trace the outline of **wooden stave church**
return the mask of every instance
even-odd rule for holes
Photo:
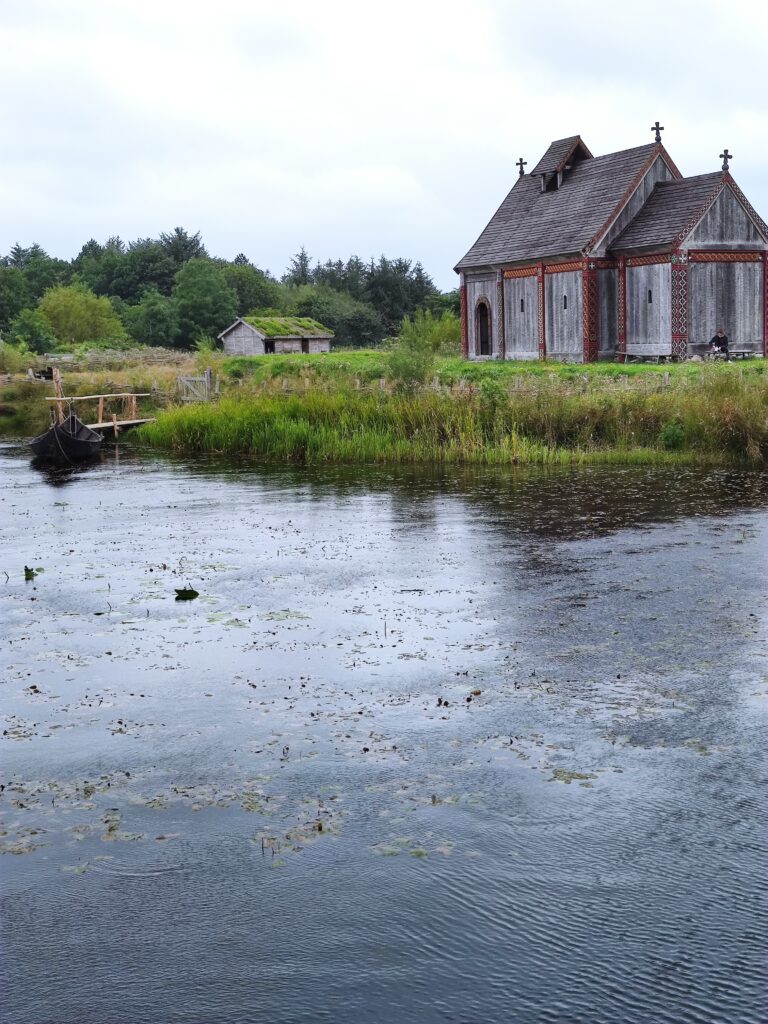
[[[722,171],[684,178],[662,144],[657,121],[654,143],[594,158],[579,135],[554,142],[530,173],[525,174],[521,158],[518,180],[473,246],[455,268],[460,276],[462,351],[467,359],[551,359],[575,362],[649,357],[681,359],[704,353],[717,327],[724,327],[733,347],[763,355],[768,347],[768,229],[730,175],[728,149],[722,155]]]

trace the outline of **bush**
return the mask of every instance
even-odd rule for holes
[[[40,310],[24,309],[14,319],[9,327],[8,338],[11,344],[21,347],[38,354],[42,354],[55,348],[57,343],[50,321]]]
[[[39,303],[39,308],[49,322],[57,338],[64,343],[75,344],[99,340],[112,341],[126,341],[126,332],[107,298],[97,296],[81,283],[69,286],[57,286],[46,291]]]
[[[682,448],[685,436],[683,426],[679,419],[664,422],[659,434],[659,442],[662,447],[667,450],[678,450]]]
[[[31,353],[23,346],[11,345],[6,342],[0,341],[0,373],[13,374],[19,373],[25,370],[30,360]]]
[[[449,310],[437,316],[428,310],[417,310],[412,319],[404,317],[400,326],[399,335],[400,341],[411,348],[423,345],[436,355],[449,356],[459,355],[461,335],[459,318]]]

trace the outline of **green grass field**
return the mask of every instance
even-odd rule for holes
[[[433,373],[439,388],[399,389],[396,381],[377,386],[387,375],[387,353],[371,351],[324,355],[222,359],[217,366],[225,382],[225,396],[219,403],[169,409],[138,435],[149,445],[182,451],[242,454],[259,459],[304,462],[454,462],[508,464],[587,462],[647,462],[692,461],[764,463],[768,457],[768,383],[762,359],[744,365],[691,363],[667,366],[565,365],[546,363],[467,363],[459,359],[436,360]]]

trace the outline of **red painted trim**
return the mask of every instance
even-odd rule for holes
[[[705,263],[720,262],[726,263],[755,262],[761,262],[765,255],[764,251],[707,251],[691,250],[688,255],[689,262],[701,262]]]
[[[461,353],[463,358],[467,359],[469,354],[468,322],[467,315],[467,288],[463,281],[463,275],[459,290],[460,300],[461,345]]]
[[[763,352],[764,356],[768,356],[768,252],[763,252],[762,256],[763,260]]]
[[[598,290],[597,271],[593,269],[584,269],[582,273],[582,325],[583,359],[584,363],[596,361],[598,357],[599,342],[598,331]]]
[[[537,277],[538,307],[538,348],[539,358],[543,360],[546,359],[546,333],[545,310],[545,273],[544,262],[538,264]]]
[[[672,257],[670,253],[665,254],[654,254],[645,256],[631,257],[626,257],[626,267],[644,266],[668,263],[672,262]]]
[[[626,331],[627,325],[626,292],[626,259],[620,256],[618,264],[617,285],[617,355],[626,355],[627,335]]]
[[[549,264],[545,265],[544,270],[545,274],[551,274],[568,272],[581,271],[586,267],[583,261],[572,261],[556,264]]]
[[[506,359],[505,329],[504,279],[502,272],[498,270],[497,275],[497,314],[498,358],[502,360]]]
[[[686,255],[678,252],[673,255],[671,271],[671,356],[679,361],[687,358],[689,334],[688,325],[689,284],[688,277],[688,263]]]
[[[531,277],[537,276],[538,272],[538,265],[525,267],[506,269],[503,270],[503,275],[505,279],[511,279]]]

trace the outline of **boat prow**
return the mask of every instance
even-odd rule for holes
[[[98,454],[103,438],[101,434],[80,421],[74,413],[70,411],[66,418],[60,423],[54,423],[48,430],[29,441],[31,449],[38,458],[59,465],[70,465],[88,460]]]

